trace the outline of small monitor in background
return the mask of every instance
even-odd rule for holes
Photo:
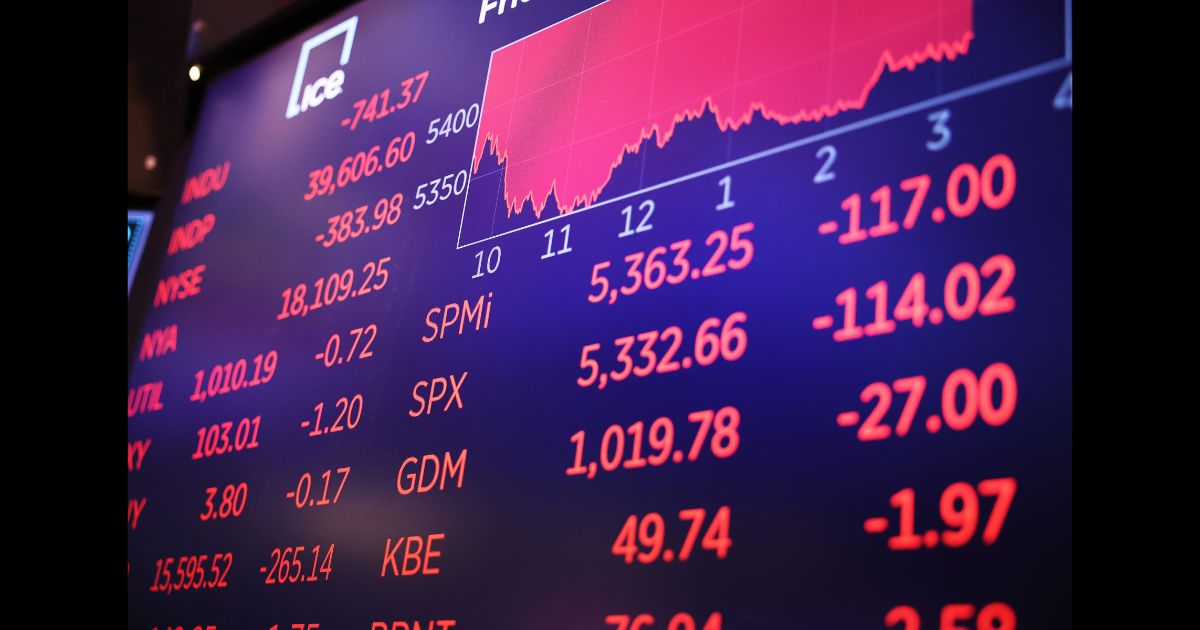
[[[128,210],[128,273],[127,294],[131,289],[145,244],[148,237],[153,218],[153,212],[142,210]]]

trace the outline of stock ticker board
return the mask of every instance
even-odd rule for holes
[[[1044,0],[488,0],[363,1],[213,80],[203,103],[181,188],[167,192],[177,210],[149,307],[128,385],[128,614],[134,629],[441,630],[452,628],[702,630],[753,628],[1000,630],[1071,627],[1072,457],[1071,4]]]

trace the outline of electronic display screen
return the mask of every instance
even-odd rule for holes
[[[143,210],[127,210],[128,219],[127,226],[127,293],[131,291],[141,258],[147,242],[154,215],[153,211]]]
[[[1072,627],[1072,68],[1070,0],[364,0],[221,76],[208,85],[175,207],[162,261],[128,381],[128,627],[138,629],[391,630],[498,629],[729,630],[748,628],[1001,630]]]

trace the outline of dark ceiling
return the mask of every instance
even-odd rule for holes
[[[268,17],[293,4],[295,0],[128,0],[128,189],[131,198],[157,198],[176,165],[185,133],[190,94],[193,88],[188,78],[188,69],[195,60],[205,58]]]

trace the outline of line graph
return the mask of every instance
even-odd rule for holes
[[[968,57],[976,37],[972,0],[928,0],[900,3],[871,0],[817,0],[801,3],[784,0],[610,0],[493,51],[470,168],[472,184],[492,180],[467,191],[459,239],[459,248],[572,213],[771,154],[776,150],[738,156],[715,151],[708,164],[683,177],[638,179],[633,188],[608,189],[616,170],[649,147],[666,148],[680,125],[698,120],[728,135],[747,125],[789,127],[817,123],[868,107],[873,90],[883,77]],[[1057,61],[1026,70],[1050,73],[1063,65]],[[829,134],[830,125],[814,125],[812,138]],[[788,141],[776,149],[796,148],[808,142]],[[469,218],[483,227],[462,233]],[[1016,81],[1030,73],[1005,75]],[[923,106],[945,99],[922,100]]]

